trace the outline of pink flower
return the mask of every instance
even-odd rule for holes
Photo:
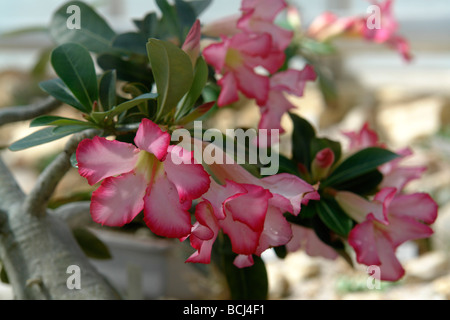
[[[355,29],[359,23],[359,18],[355,17],[344,17],[340,18],[336,15],[330,12],[324,12],[313,20],[307,30],[307,35],[312,38],[317,40],[323,42],[329,41],[331,39],[341,35],[347,35],[353,33]]]
[[[80,175],[86,178],[89,184],[93,185],[101,181],[100,187],[93,193],[91,203],[91,213],[93,220],[104,225],[113,226],[122,226],[130,222],[144,209],[144,221],[152,231],[161,236],[180,238],[188,235],[191,230],[190,209],[192,200],[197,199],[208,190],[210,182],[209,176],[200,164],[194,164],[192,153],[178,146],[170,146],[170,135],[162,130],[150,120],[144,119],[140,125],[134,141],[137,147],[131,144],[117,141],[112,141],[99,137],[83,140],[79,145],[76,153]]]
[[[346,212],[359,223],[349,233],[348,243],[355,249],[358,262],[367,265],[375,265],[380,266],[381,274],[381,280],[396,281],[404,275],[404,270],[395,254],[396,248],[406,241],[430,237],[433,231],[428,225],[433,223],[436,219],[438,206],[428,194],[418,193],[400,196],[395,188],[385,188],[380,191],[371,202],[349,192],[338,192],[336,199]]]
[[[191,244],[197,251],[186,262],[193,262],[208,263],[210,259],[212,246],[220,230],[227,234],[232,244],[232,249],[237,255],[234,264],[241,268],[253,265],[253,254],[260,255],[268,248],[283,245],[289,242],[292,237],[292,230],[290,224],[283,215],[287,212],[297,216],[300,212],[302,203],[312,199],[318,199],[318,193],[313,187],[297,177],[287,174],[280,174],[259,179],[253,176],[237,164],[214,164],[209,166],[214,175],[222,184],[216,183],[213,179],[210,190],[202,196],[203,202],[197,209],[196,213],[197,221],[192,230]],[[228,157],[216,147],[216,153]]]
[[[342,132],[350,141],[349,147],[348,148],[350,152],[355,152],[370,147],[384,147],[384,145],[380,143],[378,135],[375,131],[370,128],[369,123],[366,122],[360,130],[356,132],[354,131]]]
[[[281,134],[286,131],[281,126],[281,120],[283,115],[290,110],[296,107],[287,99],[286,94],[290,94],[299,97],[303,96],[304,91],[307,81],[316,81],[317,76],[314,70],[310,65],[306,65],[303,70],[298,70],[290,69],[274,74],[270,79],[270,87],[267,100],[264,104],[260,104],[261,112],[261,119],[259,125],[259,129],[279,129]]]
[[[383,175],[383,180],[380,185],[380,188],[392,187],[396,188],[399,192],[411,181],[415,179],[419,179],[426,169],[424,166],[406,166],[402,165],[402,161],[413,154],[410,148],[405,148],[396,152],[400,157],[383,165],[378,168]],[[368,123],[365,123],[359,132],[343,132],[350,140],[349,150],[352,152],[356,152],[369,147],[376,147],[385,148],[385,145],[379,141],[378,134],[370,128]]]
[[[264,104],[268,98],[269,82],[269,77],[256,73],[255,68],[259,66],[271,73],[275,72],[281,67],[284,62],[284,53],[280,52],[273,52],[271,36],[267,33],[261,34],[253,34],[239,33],[230,38],[223,37],[222,42],[213,44],[204,49],[203,52],[206,62],[214,67],[217,73],[222,75],[218,82],[222,89],[218,101],[218,106],[223,106],[228,105],[239,100],[238,92],[241,91],[246,97],[256,99],[258,104]]]
[[[276,25],[274,21],[278,14],[287,7],[287,3],[283,0],[243,0],[241,7],[242,15],[237,24],[238,27],[245,32],[252,33],[266,33],[270,34],[272,39],[274,48],[279,51],[284,51],[290,44],[293,36],[293,32],[282,28]]]
[[[362,34],[365,39],[377,43],[384,43],[396,50],[401,54],[405,61],[410,61],[412,58],[408,41],[397,34],[398,28],[398,23],[396,20],[392,11],[393,0],[386,0],[380,4],[376,1],[372,1],[374,5],[376,5],[380,8],[381,28],[369,28],[370,24],[368,20],[364,21],[367,23],[362,24]]]
[[[286,248],[288,252],[294,252],[303,249],[309,256],[316,257],[323,257],[327,259],[333,260],[338,257],[338,253],[331,247],[326,244],[320,240],[313,229],[308,228],[293,224],[291,224],[293,235],[292,239],[286,244]]]

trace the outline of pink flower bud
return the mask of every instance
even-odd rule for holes
[[[197,19],[187,36],[185,41],[182,47],[182,50],[186,52],[189,56],[194,67],[195,67],[198,56],[199,58],[200,52],[201,29],[200,21],[198,20]]]
[[[313,177],[317,180],[319,180],[327,176],[328,173],[331,167],[334,162],[335,158],[333,151],[329,148],[325,148],[317,153],[315,159],[313,160],[311,168]]]

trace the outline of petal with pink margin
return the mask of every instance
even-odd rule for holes
[[[273,194],[278,194],[286,198],[291,202],[293,209],[292,214],[296,215],[300,212],[302,200],[306,194],[317,191],[312,186],[303,180],[293,175],[284,173],[262,178],[259,185],[267,189]]]
[[[190,236],[190,240],[192,247],[198,250],[192,254],[185,262],[200,263],[210,263],[211,259],[211,253],[213,245],[219,232],[219,227],[218,222],[214,214],[214,210],[208,201],[204,201],[197,204],[195,215],[198,226],[196,230],[194,227]]]
[[[105,179],[99,188],[93,192],[90,208],[91,214],[94,221],[103,225],[112,226],[122,226],[129,223],[142,211],[144,204],[143,200],[147,186],[147,182],[144,176],[135,174],[134,171],[117,177],[113,177]]]
[[[201,164],[196,164],[192,152],[186,150],[180,146],[169,146],[168,151],[169,156],[164,160],[164,169],[167,175],[167,177],[176,187],[181,201],[197,199],[206,192],[208,191],[210,184],[210,178],[209,176]]]
[[[78,164],[78,168],[79,174],[87,179],[89,184],[93,185],[106,178],[129,172],[133,170],[138,158],[139,150],[132,145],[127,143],[116,141],[106,140],[108,139],[96,136],[92,140],[86,139],[79,143],[76,153],[76,157]]]
[[[381,260],[378,254],[378,249],[376,245],[376,241],[375,230],[373,215],[368,215],[372,217],[371,218],[355,226],[350,232],[348,238],[348,243],[352,246],[356,253],[356,258],[358,262],[363,264],[370,265],[381,265]]]
[[[407,216],[399,216],[389,215],[389,225],[387,229],[389,237],[394,246],[397,247],[406,241],[420,239],[429,237],[433,234],[433,230],[428,226]]]
[[[167,154],[167,149],[169,146],[171,138],[167,132],[163,132],[158,125],[148,119],[144,118],[141,123],[137,131],[136,136],[134,141],[139,148],[155,155],[159,159],[157,160],[163,161]]]
[[[227,213],[232,215],[233,220],[239,221],[245,224],[254,231],[259,232],[263,231],[268,205],[268,201],[273,195],[267,190],[261,187],[253,185],[241,185],[246,189],[247,193],[234,195],[225,200],[223,205]]]
[[[235,258],[233,263],[236,267],[241,268],[249,267],[253,265],[254,263],[253,257],[250,253],[250,255],[246,255],[240,254]]]
[[[152,185],[147,188],[146,196],[144,198],[144,220],[151,231],[160,236],[172,238],[182,238],[188,235],[191,230],[191,224],[190,215],[188,211],[189,207],[190,201],[180,202],[178,193],[175,185],[166,178],[165,174],[159,174],[155,179]]]
[[[429,194],[423,193],[415,193],[413,194],[401,195],[397,195],[390,205],[388,209],[389,211],[389,215],[398,217],[405,216],[420,220],[426,223],[430,224],[434,223],[437,217],[438,207],[437,203],[433,200]]]

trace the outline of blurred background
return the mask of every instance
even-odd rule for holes
[[[410,63],[404,62],[398,53],[382,45],[370,44],[361,40],[340,40],[335,42],[338,49],[336,53],[325,58],[323,63],[329,66],[335,80],[337,92],[336,103],[331,108],[325,104],[316,84],[308,84],[304,97],[295,99],[298,108],[295,112],[310,120],[317,128],[321,135],[347,143],[341,131],[358,130],[366,120],[379,134],[381,140],[394,150],[410,146],[415,154],[406,161],[411,165],[427,165],[428,170],[420,181],[415,181],[408,185],[408,191],[430,193],[439,204],[439,217],[434,226],[435,233],[428,243],[417,242],[407,243],[398,249],[398,254],[406,269],[408,275],[396,284],[384,284],[380,290],[370,290],[367,286],[367,275],[362,267],[351,268],[343,261],[329,261],[299,252],[279,261],[271,251],[265,255],[269,275],[271,299],[450,299],[450,35],[450,4],[448,0],[397,0],[394,5],[395,15],[400,25],[399,33],[410,41],[414,60]],[[121,238],[116,234],[102,233],[101,237],[110,247],[114,259],[106,261],[92,261],[131,298],[180,298],[227,297],[221,285],[221,276],[183,263],[186,254],[178,244],[156,241],[143,230],[130,237]],[[65,2],[61,0],[32,1],[26,0],[2,1],[0,8],[0,108],[28,104],[44,96],[36,84],[51,71],[39,61],[53,44],[44,31],[12,35],[16,30],[45,28],[55,10]],[[24,190],[29,190],[39,173],[64,143],[64,139],[46,145],[14,153],[4,150],[1,155]],[[158,11],[153,1],[149,0],[84,1],[93,5],[117,32],[133,31],[132,18],[142,18],[148,11]],[[330,10],[341,16],[364,15],[370,2],[363,0],[291,0],[300,10],[304,28],[323,11]],[[214,125],[220,129],[242,126],[255,127],[259,120],[259,113],[256,106],[248,106],[237,111],[223,110]],[[217,0],[201,15],[201,22],[205,24],[219,18],[239,12],[240,0]],[[88,191],[86,182],[73,169],[61,183],[56,196],[62,198]],[[0,147],[4,147],[32,132],[27,122],[0,126]],[[280,145],[282,153],[289,154],[290,123],[286,118],[282,125],[288,130]],[[12,295],[8,285],[0,284],[0,299],[10,299]],[[54,113],[67,116],[67,109],[63,108]],[[141,258],[131,258],[131,252],[139,253]]]

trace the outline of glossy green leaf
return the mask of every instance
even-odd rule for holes
[[[188,91],[191,87],[194,79],[192,63],[188,55],[180,48],[169,42],[155,39],[150,39],[147,45],[147,49],[157,89],[159,95],[158,102],[157,120],[173,110],[181,99]]]
[[[320,218],[326,226],[335,232],[339,235],[346,237],[351,230],[353,226],[353,222],[351,218],[344,212],[334,199],[322,199],[316,203],[317,212]]]
[[[192,110],[200,96],[201,96],[208,79],[208,67],[203,57],[199,57],[196,64],[194,72],[194,78],[190,89],[181,102],[179,106],[178,110],[176,114],[176,119],[183,117]]]
[[[107,246],[94,234],[86,228],[78,228],[71,230],[76,240],[80,247],[86,255],[87,257],[95,259],[104,260],[111,259],[112,257],[110,252]]]
[[[133,20],[134,23],[139,30],[147,39],[151,38],[155,38],[159,35],[157,34],[158,30],[158,18],[156,13],[155,12],[151,12],[144,17],[144,19],[140,20]]]
[[[117,101],[116,87],[117,79],[116,70],[107,70],[102,76],[99,83],[99,97],[100,103],[104,111],[108,111],[109,110],[116,105]]]
[[[50,33],[57,44],[62,44],[71,42],[75,42],[83,45],[90,51],[97,53],[108,51],[116,34],[112,28],[108,24],[91,6],[81,1],[70,1],[61,6],[54,14],[49,27]],[[68,28],[68,20],[80,18],[80,29],[72,29]],[[74,16],[78,13],[71,11],[68,13],[69,6],[75,6],[79,8],[79,16]]]
[[[215,101],[207,103],[206,103],[196,108],[190,113],[176,122],[179,125],[186,125],[193,122],[197,120],[207,113],[213,108],[216,103]]]
[[[292,148],[293,160],[297,162],[302,164],[309,170],[311,162],[311,141],[316,135],[315,129],[313,127],[307,120],[302,118],[295,114],[289,113],[293,123],[292,144]]]
[[[23,150],[40,145],[57,140],[77,132],[81,131],[86,130],[86,126],[69,126],[65,127],[48,127],[35,132],[13,143],[9,148],[12,151],[19,151]],[[65,129],[55,130],[58,128],[63,128]]]
[[[104,70],[116,70],[118,79],[128,82],[140,82],[148,87],[152,87],[154,81],[153,77],[152,72],[148,65],[148,57],[145,58],[146,61],[141,61],[134,59],[130,60],[130,59],[124,57],[117,53],[105,53],[97,56],[97,62],[100,67]]]
[[[253,255],[254,265],[250,267],[238,268],[233,264],[234,260],[237,255],[231,251],[231,243],[228,237],[224,236],[219,242],[218,259],[221,269],[225,275],[232,299],[235,300],[264,300],[268,298],[268,277],[264,261],[260,257]]]
[[[339,185],[368,173],[376,169],[381,165],[399,157],[400,156],[386,149],[375,147],[371,147],[362,150],[352,155],[342,162],[331,174],[326,180],[322,182],[322,187],[325,187]]]
[[[158,95],[159,94],[151,93],[147,93],[142,95],[131,100],[125,102],[117,106],[106,112],[94,112],[90,115],[98,121],[101,121],[107,117],[112,118],[122,113],[127,111],[132,108],[144,102],[151,100],[157,99]]]
[[[86,128],[91,127],[93,127],[93,124],[91,123],[79,120],[56,116],[41,116],[31,121],[30,126],[30,127],[49,126],[68,126],[77,125],[86,126]]]
[[[82,112],[86,112],[85,108],[77,99],[61,79],[57,78],[49,80],[40,83],[39,85],[41,89],[58,100],[71,106]]]
[[[98,84],[94,64],[90,55],[86,48],[78,44],[72,43],[67,43],[56,48],[53,52],[51,58],[51,62],[54,69],[57,74],[83,106],[88,114],[92,109],[94,102],[98,100]]]
[[[377,188],[383,179],[383,175],[379,170],[374,170],[351,180],[349,180],[340,184],[334,185],[333,188],[339,190],[349,191],[363,196],[373,194],[377,191]]]
[[[162,14],[158,30],[159,31],[158,38],[163,39],[173,38],[171,37],[176,36],[181,44],[182,39],[182,35],[181,30],[180,23],[178,19],[177,12],[174,6],[170,4],[167,0],[156,0],[156,3],[160,10]]]
[[[136,54],[140,55],[147,56],[146,45],[148,38],[141,33],[135,32],[127,32],[129,33],[124,33],[117,36],[113,41],[112,46],[117,49],[121,49],[122,52],[130,54]]]

